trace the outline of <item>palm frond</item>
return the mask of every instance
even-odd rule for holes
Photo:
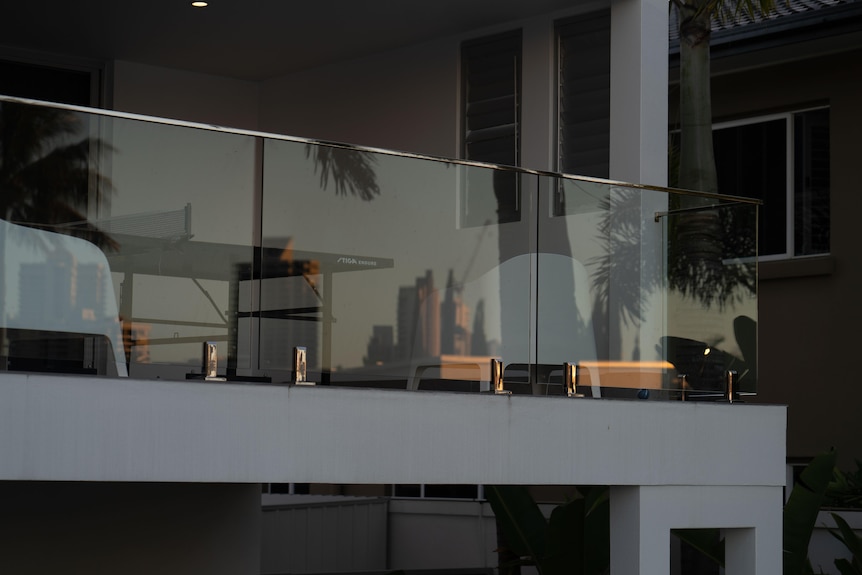
[[[319,145],[307,145],[306,150],[306,158],[314,154],[315,173],[319,173],[321,187],[327,188],[331,177],[337,195],[352,195],[366,201],[374,199],[380,192],[374,167],[376,160],[374,154],[357,150]]]

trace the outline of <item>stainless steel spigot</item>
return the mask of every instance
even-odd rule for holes
[[[293,364],[292,379],[294,384],[301,385],[314,385],[314,382],[308,381],[307,374],[307,348],[299,346],[293,348]]]
[[[501,360],[493,358],[490,361],[490,386],[495,394],[510,394],[511,392],[505,390],[503,382],[503,364]]]
[[[567,396],[568,397],[583,398],[584,394],[577,393],[577,372],[578,366],[575,364],[567,362],[563,364],[563,380]]]
[[[729,370],[725,372],[726,379],[725,390],[725,398],[728,403],[733,403],[737,392],[736,387],[738,373],[734,370]]]
[[[225,381],[227,378],[218,376],[218,353],[217,342],[203,342],[202,353],[202,373],[206,381]]]

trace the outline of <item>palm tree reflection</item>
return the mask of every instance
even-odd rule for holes
[[[0,218],[22,225],[44,228],[86,239],[104,249],[116,249],[116,244],[109,236],[87,221],[88,202],[97,201],[112,189],[110,180],[99,172],[97,164],[91,160],[91,152],[103,143],[87,135],[85,123],[81,115],[69,110],[10,102],[0,102]]]
[[[376,157],[372,153],[346,148],[307,144],[306,149],[306,157],[313,155],[316,174],[319,170],[321,188],[326,189],[331,178],[337,195],[354,195],[365,201],[371,200],[380,194],[380,190],[375,171]]]

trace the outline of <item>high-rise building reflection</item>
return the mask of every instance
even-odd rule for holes
[[[425,275],[417,277],[414,285],[401,286],[398,291],[397,302],[396,326],[375,325],[367,347],[367,354],[363,361],[366,366],[408,362],[413,359],[451,355],[487,355],[488,345],[484,335],[484,311],[478,314],[471,330],[471,317],[470,308],[463,299],[462,286],[456,282],[452,270],[449,271],[445,290],[440,291],[435,286],[433,270],[427,270]],[[483,310],[484,304],[480,300],[478,309]]]

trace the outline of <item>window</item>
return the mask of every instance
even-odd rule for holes
[[[519,164],[520,85],[521,81],[521,36],[520,31],[464,43],[462,47],[462,79],[463,155],[464,159],[514,166]]]
[[[471,500],[484,499],[484,493],[483,486],[479,485],[461,484],[397,484],[393,486],[393,496],[397,498],[447,499],[464,499]]]
[[[714,125],[714,147],[719,193],[756,198],[764,201],[759,220],[759,249],[761,256],[788,257],[828,254],[830,247],[829,193],[830,187],[829,132],[829,108],[819,108],[723,124]]]
[[[516,167],[520,162],[521,40],[521,33],[518,31],[463,43],[461,53],[462,85],[462,155],[464,159]],[[487,194],[469,193],[472,186],[476,191],[485,188],[476,182],[465,182],[462,204],[462,225],[481,225],[489,220],[499,223],[520,221],[520,194],[518,174],[514,172],[499,172],[494,174],[493,188],[496,200],[492,209],[487,203]],[[488,214],[491,209],[497,213]]]
[[[50,66],[10,60],[0,59],[0,94],[10,96],[35,99],[62,103],[89,106],[97,104],[98,89],[93,86],[98,82],[99,72],[94,69],[81,69],[70,67]]]
[[[610,10],[594,13],[559,22],[556,27],[558,79],[557,88],[558,123],[557,128],[557,167],[560,172],[603,178],[609,177],[610,140]]]

